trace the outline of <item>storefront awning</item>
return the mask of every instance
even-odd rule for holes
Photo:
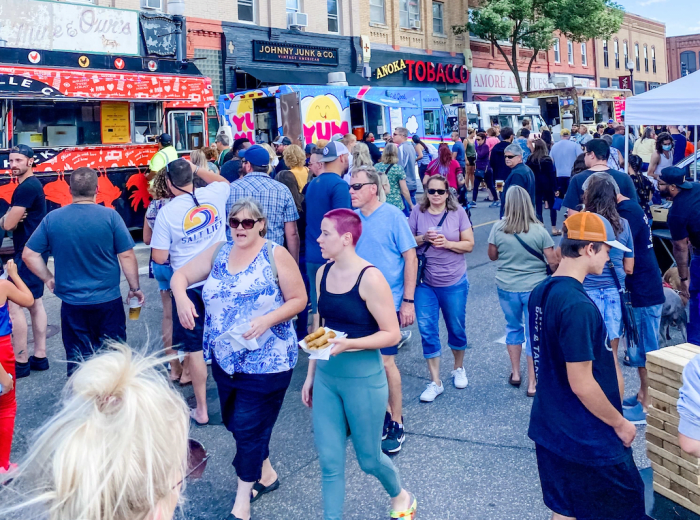
[[[328,84],[328,72],[308,71],[301,68],[297,70],[289,70],[278,68],[274,69],[262,68],[247,68],[241,71],[252,76],[262,82],[273,85],[324,85]],[[346,73],[346,80],[349,85],[365,85],[369,82],[358,74],[350,73]],[[334,70],[329,70],[329,72],[334,72]]]

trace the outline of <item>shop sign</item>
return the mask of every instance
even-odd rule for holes
[[[408,81],[448,83],[469,83],[470,73],[465,67],[461,65],[427,62],[419,60],[409,60],[399,59],[376,69],[376,78],[381,79],[392,74],[403,71],[408,77]]]
[[[130,129],[129,106],[129,102],[105,102],[101,104],[101,135],[103,144],[120,144],[129,143],[131,139]]]
[[[630,75],[626,76],[620,76],[619,79],[619,84],[621,89],[627,89],[631,90],[632,88],[632,77],[633,76]]]
[[[474,68],[472,71],[472,86],[474,94],[519,94],[514,74],[509,70],[500,70],[492,69]],[[549,88],[549,78],[547,73],[531,73],[531,85],[530,90],[541,90]],[[527,82],[527,76],[526,72],[520,72],[521,85],[525,90]]]
[[[91,6],[33,0],[3,0],[0,4],[0,39],[7,41],[5,46],[15,48],[29,48],[43,50],[66,51],[128,55],[139,55],[138,12],[103,8]]]
[[[253,41],[253,59],[257,61],[266,61],[282,63],[308,63],[317,65],[336,66],[339,64],[338,48],[319,47],[295,44],[270,42],[266,41]]]
[[[0,74],[0,93],[5,94],[32,94],[37,96],[58,97],[65,95],[57,89],[53,88],[46,83],[25,77],[20,75],[6,74]]]

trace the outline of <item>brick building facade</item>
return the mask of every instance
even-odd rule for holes
[[[700,68],[700,34],[688,35],[670,37],[666,37],[666,53],[668,62],[667,66],[668,76],[668,81],[673,81],[680,78],[685,73],[692,73]]]

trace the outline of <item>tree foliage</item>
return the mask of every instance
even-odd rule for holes
[[[520,94],[530,89],[531,68],[539,52],[551,49],[554,44],[554,34],[557,30],[569,40],[576,42],[584,42],[593,38],[607,39],[619,30],[623,17],[623,10],[612,0],[482,0],[479,8],[471,12],[469,22],[462,26],[453,26],[454,34],[471,33],[492,43],[504,58],[514,76]],[[518,53],[520,47],[530,49],[533,53],[527,65],[527,88],[523,89],[519,72]]]

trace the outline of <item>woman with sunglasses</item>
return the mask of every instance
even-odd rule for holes
[[[391,497],[390,518],[414,519],[417,506],[416,499],[402,487],[396,468],[381,448],[383,423],[388,401],[389,389],[380,349],[395,345],[402,339],[389,283],[378,269],[357,255],[355,248],[362,232],[361,218],[351,209],[335,209],[325,214],[318,239],[323,257],[330,261],[317,274],[318,309],[325,327],[346,333],[348,337],[329,339],[332,345],[330,360],[310,360],[306,379],[302,391],[302,402],[312,408],[315,440],[322,472],[324,520],[342,520],[345,486],[344,476],[347,436],[351,435],[358,462],[363,471],[376,477]]]
[[[439,316],[441,310],[448,333],[448,345],[453,352],[454,362],[452,376],[455,387],[461,390],[467,386],[468,380],[463,366],[464,354],[467,347],[466,326],[466,305],[469,286],[464,254],[473,251],[474,237],[472,225],[465,211],[450,192],[450,187],[444,176],[436,175],[428,179],[425,193],[419,205],[414,208],[409,219],[409,225],[418,243],[417,253],[425,258],[424,270],[419,270],[419,279],[415,294],[416,316],[422,340],[423,354],[427,362],[431,381],[419,399],[424,402],[431,402],[444,391],[440,373],[441,344],[439,337]]]
[[[205,306],[204,349],[212,358],[212,374],[217,384],[224,423],[236,441],[236,454],[233,462],[238,478],[238,489],[229,520],[250,520],[250,503],[279,487],[277,475],[269,460],[269,443],[273,427],[276,421],[297,360],[297,339],[291,319],[304,309],[307,301],[306,291],[298,266],[288,251],[265,238],[267,222],[258,204],[253,198],[244,198],[237,201],[230,210],[229,221],[233,242],[220,242],[206,250],[175,272],[171,284],[181,322],[187,327],[194,327],[196,314],[194,305],[188,299],[186,289],[192,284],[205,280],[202,294]]]

